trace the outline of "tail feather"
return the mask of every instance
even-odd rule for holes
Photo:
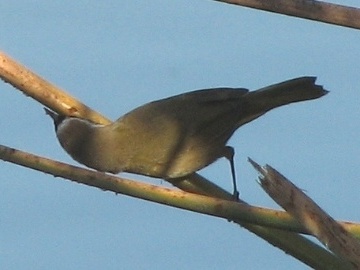
[[[323,86],[315,84],[316,77],[301,77],[290,80],[276,84],[265,87],[255,91],[250,92],[246,95],[245,100],[249,100],[249,104],[252,104],[252,107],[256,108],[259,112],[263,111],[265,112],[274,108],[295,102],[310,100],[319,98],[327,94],[329,92],[323,88]]]

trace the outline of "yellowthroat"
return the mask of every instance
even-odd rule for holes
[[[59,115],[47,109],[46,112],[53,118],[57,137],[61,145],[69,155],[77,161],[89,167],[100,171],[114,173],[127,172],[165,179],[180,178],[191,174],[207,166],[222,157],[227,157],[230,161],[232,171],[234,190],[234,196],[238,196],[233,159],[234,148],[226,145],[228,140],[239,127],[259,117],[274,108],[291,103],[319,98],[328,92],[321,86],[315,84],[316,77],[300,77],[253,91],[242,88],[218,88],[198,90],[151,102],[137,108],[124,115],[109,125],[99,125],[84,119]]]

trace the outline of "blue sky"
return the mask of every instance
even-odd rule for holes
[[[328,212],[335,218],[356,221],[360,219],[358,208],[360,184],[357,170],[360,166],[360,131],[359,82],[360,36],[358,31],[340,27],[228,5],[213,1],[139,1],[9,1],[1,4],[0,48],[4,51],[48,80],[68,91],[88,105],[114,120],[128,111],[149,101],[196,89],[224,86],[254,89],[299,76],[312,75],[319,77],[317,82],[332,92],[321,99],[279,108],[238,130],[229,143],[236,148],[236,166],[242,198],[255,205],[278,208],[266,195],[256,182],[257,174],[247,161],[248,155],[261,164],[269,163],[302,188]],[[33,171],[8,163],[0,162],[1,179],[0,184],[0,269],[149,269],[240,269],[305,269],[304,265],[245,230],[224,220],[188,212],[98,190]],[[75,164],[60,147],[56,139],[51,121],[44,113],[41,105],[1,82],[0,131],[0,143],[12,147]],[[224,159],[199,172],[226,189],[231,190],[229,167]],[[125,176],[159,185],[168,186],[163,181],[130,175]],[[354,0],[340,3],[355,6],[359,3]]]

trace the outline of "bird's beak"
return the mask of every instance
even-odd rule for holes
[[[58,122],[57,121],[59,117],[59,115],[48,109],[44,107],[45,113],[51,117],[54,121],[54,122]]]

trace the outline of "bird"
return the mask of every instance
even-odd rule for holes
[[[165,179],[175,179],[188,176],[211,164],[220,158],[225,157],[230,161],[234,197],[238,197],[239,193],[237,189],[234,162],[234,148],[227,145],[229,139],[239,127],[257,118],[275,108],[292,103],[320,98],[329,92],[320,85],[315,84],[317,78],[309,76],[296,78],[272,85],[253,91],[243,88],[230,88],[226,87],[197,90],[150,102],[135,109],[125,114],[112,123],[105,125],[100,125],[85,119],[56,113],[44,107],[46,112],[53,120],[57,137],[63,149],[76,161],[98,171],[116,174],[125,172]]]

